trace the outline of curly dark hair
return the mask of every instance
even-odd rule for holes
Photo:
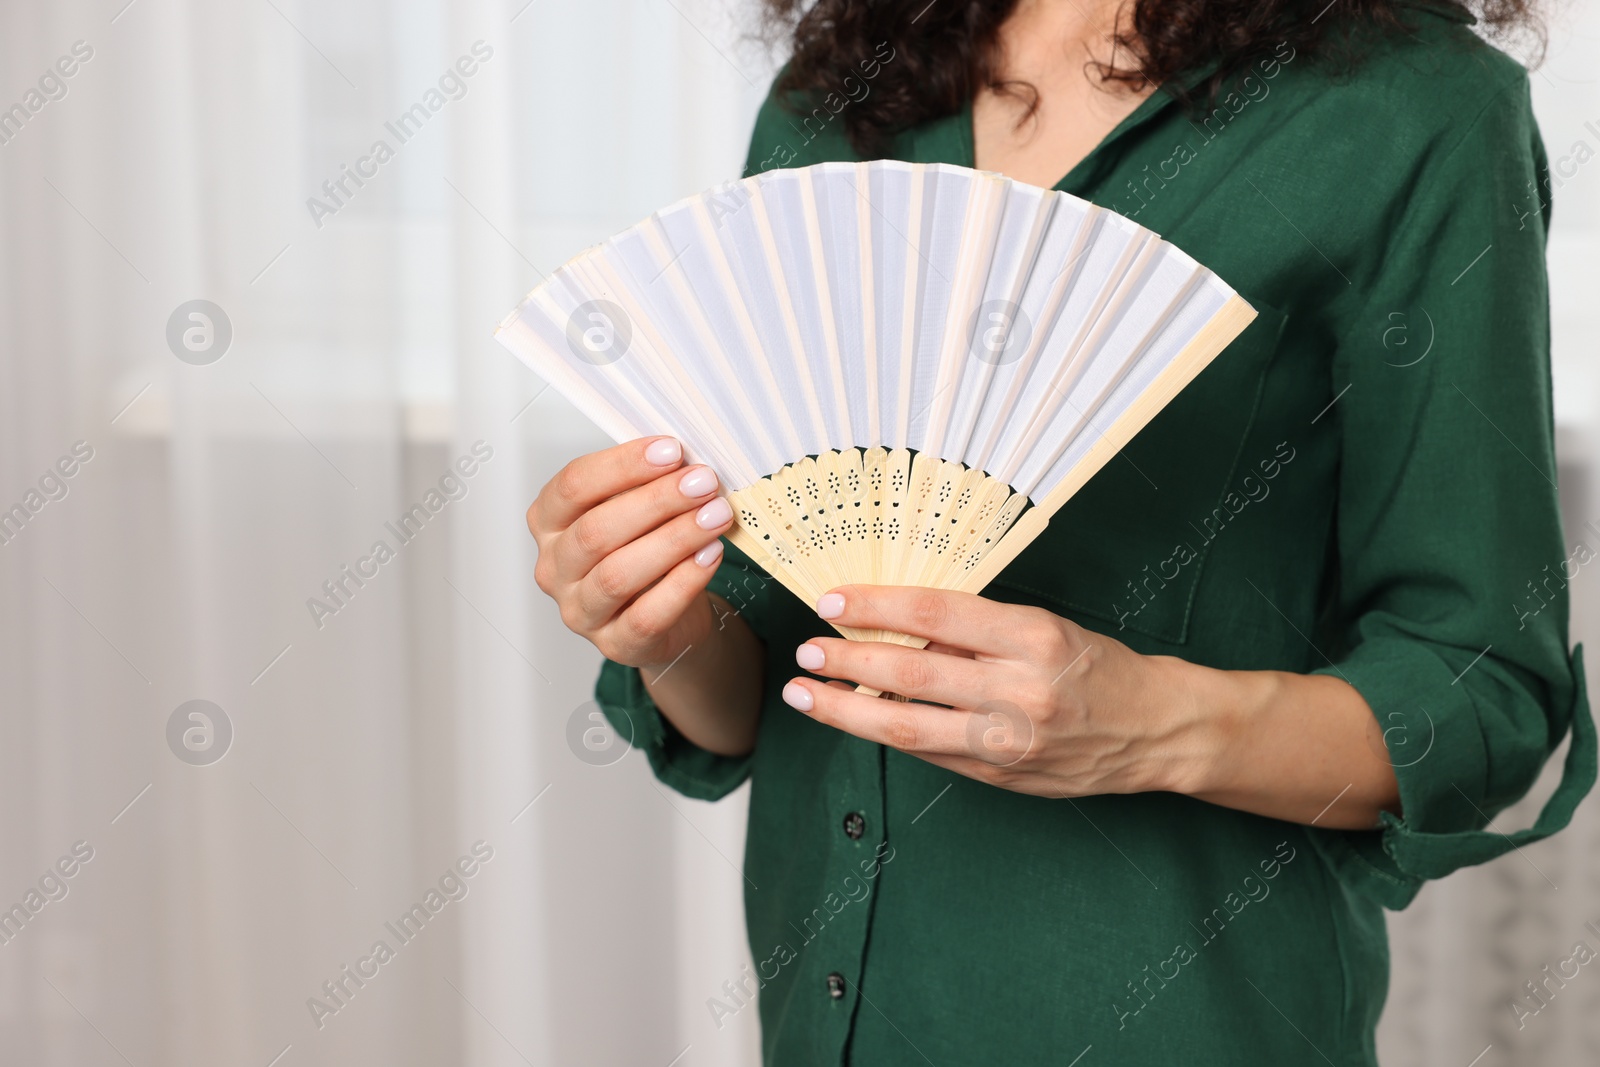
[[[857,71],[872,71],[874,91],[842,112],[844,127],[852,146],[866,159],[885,151],[897,132],[959,110],[981,87],[1019,95],[1028,107],[1020,122],[1031,116],[1037,103],[1030,86],[999,78],[998,31],[1018,0],[763,0],[768,38],[789,38],[794,53],[776,87],[780,95],[835,92],[858,79]],[[1298,55],[1328,54],[1350,63],[1360,58],[1353,43],[1363,29],[1405,33],[1404,8],[1422,6],[1413,0],[1131,0],[1117,18],[1110,58],[1092,64],[1102,81],[1140,87],[1148,79],[1192,107],[1202,98],[1212,104],[1226,82],[1285,43]],[[1535,53],[1545,40],[1532,0],[1479,0],[1470,4],[1437,0],[1431,5],[1471,12],[1490,36],[1532,39]],[[1190,98],[1176,89],[1175,77],[1218,59],[1219,69]]]

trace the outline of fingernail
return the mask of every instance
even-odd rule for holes
[[[702,567],[709,567],[713,565],[722,557],[723,548],[720,539],[706,546],[696,553],[694,557],[696,563]]]
[[[695,498],[704,496],[714,491],[717,486],[717,479],[715,474],[709,467],[696,467],[684,474],[679,483],[679,490],[686,497]]]
[[[674,438],[663,438],[654,442],[647,447],[645,454],[647,462],[659,466],[667,466],[677,462],[682,456],[681,444]]]
[[[825,654],[821,648],[811,643],[804,643],[797,647],[795,658],[798,665],[803,669],[814,672],[822,669],[825,662]]]
[[[813,710],[814,702],[812,694],[804,687],[794,682],[787,683],[782,692],[782,696],[785,702],[800,711],[807,712]]]
[[[696,516],[696,522],[699,527],[709,530],[717,528],[728,522],[732,517],[731,507],[725,499],[719,497],[709,502],[700,509]]]
[[[817,614],[824,619],[834,619],[841,615],[845,608],[845,601],[842,594],[834,593],[827,593],[819,599],[816,606]]]

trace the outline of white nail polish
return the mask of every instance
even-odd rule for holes
[[[677,462],[681,457],[682,453],[681,444],[674,438],[663,438],[650,444],[645,451],[645,457],[648,463],[659,466],[668,466]]]
[[[719,497],[712,500],[702,507],[697,514],[695,523],[703,529],[715,529],[727,523],[732,517],[731,507],[725,499]]]

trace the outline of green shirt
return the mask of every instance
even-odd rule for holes
[[[1381,907],[1404,908],[1424,882],[1558,830],[1595,779],[1595,744],[1579,660],[1568,656],[1566,581],[1593,553],[1564,547],[1554,480],[1545,251],[1548,183],[1524,69],[1474,36],[1464,15],[1416,10],[1414,34],[1390,34],[1346,75],[1288,49],[1227,89],[1209,117],[1191,118],[1163,92],[1152,95],[1057,186],[1138,220],[1211,268],[1259,311],[1257,320],[1069,504],[984,595],[1044,607],[1136,649],[1222,668],[1331,673],[1349,680],[1372,706],[1397,773],[1405,816],[1360,833],[1299,826],[1164,793],[1047,800],[991,787],[819,724],[781,702],[798,643],[831,630],[813,611],[731,549],[712,588],[737,607],[767,648],[759,742],[748,759],[718,757],[690,745],[654,708],[633,669],[604,665],[597,700],[668,786],[710,800],[751,779],[745,910],[756,968],[739,991],[705,990],[714,1017],[741,1010],[757,989],[768,1065],[1193,1064],[1371,1063],[1389,966]],[[755,126],[749,169],[855,159],[832,109],[852,106],[842,94],[801,105],[768,99]],[[1575,734],[1563,785],[1532,830],[1506,835],[1482,828],[1529,789],[1569,725]],[[970,111],[909,130],[890,154],[914,161],[973,164]]]

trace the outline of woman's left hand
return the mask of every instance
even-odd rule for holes
[[[883,629],[930,639],[928,648],[815,637],[797,648],[796,661],[803,669],[838,681],[797,678],[785,685],[784,700],[819,721],[986,783],[1019,792],[1050,797],[1153,791],[1193,792],[1210,753],[1211,735],[1188,694],[1182,660],[1140,655],[1114,639],[1095,633],[1042,609],[1001,603],[970,594],[922,588],[854,585],[828,593],[817,605],[821,617],[848,626]],[[855,683],[927,703],[893,701],[854,692]]]

